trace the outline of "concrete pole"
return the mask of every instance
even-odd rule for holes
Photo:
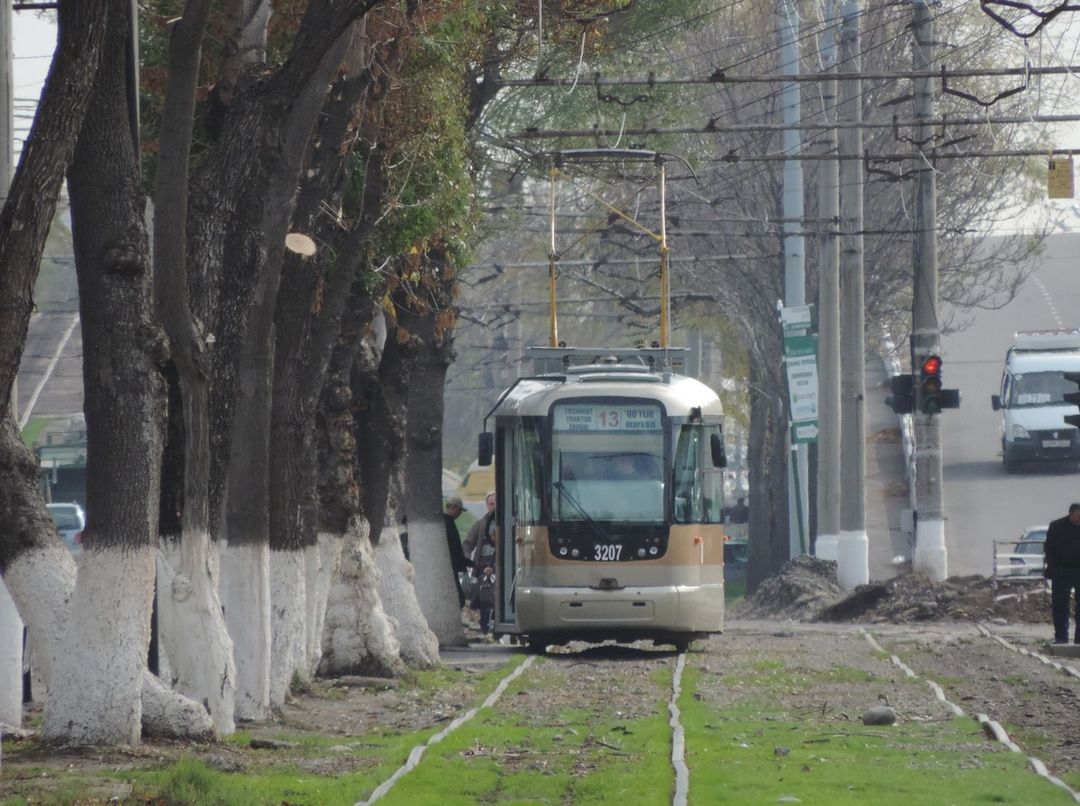
[[[841,478],[840,333],[839,273],[840,269],[838,226],[839,222],[839,160],[821,161],[818,166],[818,216],[823,222],[824,233],[820,239],[818,306],[819,324],[818,362],[819,368],[819,423],[817,477],[818,531],[814,554],[821,559],[837,560],[840,525]],[[823,71],[834,74],[836,69],[836,17],[835,0],[827,0],[825,8],[825,28],[821,40],[820,58]],[[831,77],[821,83],[823,114],[827,121],[835,121],[837,81]],[[837,149],[836,129],[830,128],[822,131],[821,150],[823,154],[835,154]]]
[[[805,245],[802,233],[804,214],[804,185],[801,159],[785,159],[783,173],[783,194],[784,304],[789,307],[805,305]],[[808,538],[805,525],[808,519],[808,453],[806,444],[791,444],[788,482],[790,556],[797,556],[808,552]],[[782,53],[782,67],[784,75],[798,75],[800,71],[798,39],[799,21],[794,0],[786,0],[777,19]],[[782,92],[783,121],[786,126],[799,125],[801,116],[800,84],[792,80],[784,84]],[[783,133],[783,149],[786,156],[798,157],[802,149],[801,130],[785,129]]]
[[[864,424],[865,358],[864,308],[863,195],[862,129],[855,126],[839,130],[840,155],[856,157],[842,160],[839,168],[841,249],[840,264],[841,288],[841,490],[840,534],[838,544],[838,584],[848,590],[869,581],[867,536],[865,522],[865,472],[866,458]],[[840,70],[843,74],[859,74],[861,69],[860,0],[843,0],[841,33],[839,50]],[[862,118],[861,79],[840,81],[840,119],[858,124]]]
[[[915,439],[916,540],[913,569],[939,581],[947,578],[947,563],[943,498],[943,463],[939,415],[928,415],[916,410],[913,415]],[[934,168],[925,155],[914,166],[916,191],[915,210],[916,234],[914,244],[914,290],[912,334],[913,371],[919,373],[918,357],[940,353],[940,336],[938,314],[938,272],[936,242],[936,180]],[[933,68],[935,43],[930,12],[926,0],[913,0],[913,70],[924,70]],[[914,115],[917,120],[929,122],[935,115],[931,79],[914,79],[913,83],[914,97]],[[927,123],[920,123],[916,128],[915,140],[921,153],[932,149],[933,128]]]
[[[23,655],[23,625],[14,603],[4,584],[0,581],[0,727],[21,728],[23,683],[22,677]],[[14,146],[13,107],[12,4],[11,0],[0,0],[0,97],[0,179],[0,186],[5,203],[13,172]],[[13,389],[12,407],[17,405],[14,400],[15,390]],[[14,417],[14,407],[8,412]]]

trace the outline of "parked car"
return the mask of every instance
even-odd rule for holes
[[[67,503],[55,503],[47,504],[47,508],[54,521],[61,536],[73,556],[79,556],[82,551],[82,533],[85,527],[85,513],[80,505],[74,501]]]
[[[1007,548],[1007,554],[1003,555],[997,569],[1000,576],[1037,576],[1041,575],[1044,563],[1044,546],[1048,525],[1028,527],[1024,530],[1016,542]]]

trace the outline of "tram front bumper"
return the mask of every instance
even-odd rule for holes
[[[668,631],[679,632],[710,632],[722,630],[724,593],[723,584],[698,586],[629,587],[611,590],[575,587],[517,587],[515,598],[517,625],[522,632],[549,632],[570,633],[602,630],[634,632]]]

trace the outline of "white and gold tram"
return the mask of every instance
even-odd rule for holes
[[[520,379],[504,392],[487,418],[494,418],[494,433],[485,431],[480,440],[481,464],[495,463],[498,529],[495,633],[520,636],[534,650],[569,641],[651,640],[683,650],[696,638],[722,630],[724,614],[723,526],[725,453],[721,402],[716,394],[702,382],[670,372],[669,349],[613,350],[574,366],[588,351],[533,347],[559,357],[560,370]]]

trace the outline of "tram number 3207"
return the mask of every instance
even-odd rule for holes
[[[618,544],[594,544],[594,557],[595,561],[614,562],[620,561],[622,546]]]

